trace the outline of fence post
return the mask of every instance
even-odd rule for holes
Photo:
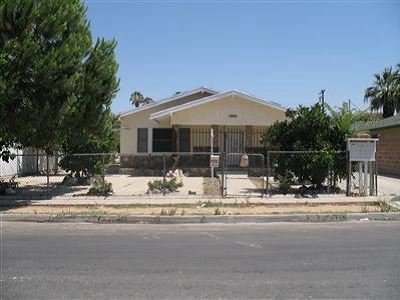
[[[270,169],[270,151],[267,151],[267,170],[266,187],[266,192],[267,196],[270,196],[269,185]]]
[[[40,150],[36,149],[36,167],[35,165],[36,169],[36,174],[38,177],[39,173],[39,151]]]
[[[163,196],[167,195],[166,194],[165,188],[166,178],[166,155],[167,154],[163,153]]]
[[[378,167],[376,159],[374,162],[374,169],[375,175],[374,173],[375,179],[375,196],[378,196]]]
[[[47,199],[50,199],[49,183],[49,160],[48,153],[46,153],[46,167],[47,183],[46,188],[47,192],[46,190],[47,195]]]
[[[373,196],[374,194],[374,167],[372,162],[370,161],[368,162],[369,166],[369,196]]]
[[[346,187],[346,196],[350,196],[351,186],[351,162],[349,156],[349,151],[346,151],[346,162],[347,170]]]
[[[265,177],[264,179],[265,175],[265,156],[262,154],[260,154],[261,158],[262,176],[262,185],[261,198],[263,198],[266,190],[265,187]]]
[[[328,167],[327,182],[327,194],[331,193],[330,192],[331,178],[330,164],[331,164],[329,161]]]
[[[105,199],[106,195],[106,191],[105,186],[106,188],[105,177],[105,165],[104,154],[100,154],[102,155],[102,184],[103,196]]]
[[[221,188],[221,197],[224,197],[225,193],[226,185],[225,168],[225,151],[221,152],[222,169],[222,173]]]

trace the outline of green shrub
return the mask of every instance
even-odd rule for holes
[[[3,180],[0,180],[0,195],[4,195],[8,193],[9,191],[13,191],[13,193],[16,193],[19,184],[15,181],[15,177],[13,176],[12,178],[7,181]]]
[[[294,184],[293,175],[291,172],[287,171],[284,171],[286,172],[282,175],[278,175],[277,177],[279,181],[279,189],[278,187],[279,192],[285,195],[288,193],[289,193],[291,186],[292,185]]]
[[[88,192],[89,195],[100,196],[107,196],[112,194],[113,193],[112,184],[108,182],[106,182],[104,178],[100,176],[96,176],[91,187]]]
[[[375,203],[379,208],[381,213],[382,212],[393,212],[400,211],[397,208],[393,207],[384,201],[383,200],[379,200]]]
[[[149,191],[154,192],[161,192],[164,190],[168,192],[176,192],[179,188],[183,187],[183,183],[179,181],[179,183],[176,177],[172,177],[170,180],[166,179],[165,180],[165,181],[160,179],[156,179],[152,181],[148,182]]]

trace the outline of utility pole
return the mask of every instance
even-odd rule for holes
[[[322,89],[320,92],[320,96],[321,94],[320,98],[322,105],[324,108],[325,98],[324,100],[325,89]]]
[[[325,89],[322,89],[319,94],[320,94],[319,100],[320,100],[322,104],[322,109],[324,113],[325,111],[325,98],[324,100]]]

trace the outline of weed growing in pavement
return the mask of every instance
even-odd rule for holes
[[[96,176],[94,180],[92,185],[94,185],[89,189],[88,193],[89,195],[100,196],[108,196],[112,194],[113,193],[112,184],[108,182],[101,176]]]
[[[166,210],[163,208],[160,213],[160,215],[165,216],[172,216],[176,214],[177,210],[177,208],[171,208],[167,210]]]
[[[56,214],[56,216],[74,216],[72,215],[79,216],[103,216],[108,214],[108,212],[106,211],[98,210],[94,210],[75,212],[70,212],[64,211],[62,210],[61,212]]]
[[[393,207],[386,202],[382,200],[379,200],[374,204],[379,207],[380,212],[399,212],[400,210],[400,209]]]
[[[362,213],[369,213],[370,211],[369,212],[369,207],[366,205],[364,205],[361,210]]]
[[[214,202],[210,200],[206,200],[208,201],[199,201],[194,205],[197,207],[205,208],[214,207],[233,207],[236,205],[233,203],[222,203],[222,201],[218,202]]]

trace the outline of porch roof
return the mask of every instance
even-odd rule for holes
[[[175,113],[181,111],[191,108],[222,99],[229,96],[237,96],[247,100],[251,101],[270,107],[277,109],[277,110],[286,111],[287,108],[275,102],[264,100],[254,96],[248,94],[238,90],[233,89],[223,92],[207,97],[184,104],[180,105],[154,113],[150,115],[150,120],[154,120],[167,118],[171,116]]]

